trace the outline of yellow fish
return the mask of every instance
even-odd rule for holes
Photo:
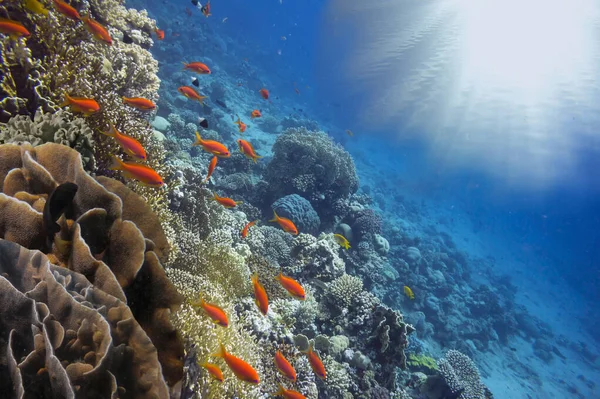
[[[346,249],[349,249],[350,247],[349,241],[342,235],[338,234],[333,234],[334,238],[338,244],[342,247]]]
[[[406,286],[404,286],[404,294],[412,300],[416,299],[414,294],[410,287]]]
[[[41,14],[45,16],[49,15],[48,14],[48,10],[42,6],[44,5],[37,0],[25,0],[25,7],[30,11],[34,13]]]

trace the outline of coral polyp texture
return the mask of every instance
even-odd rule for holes
[[[139,196],[115,180],[104,178],[101,184],[84,171],[79,153],[65,146],[49,143],[34,147],[27,144],[19,146],[10,144],[0,145],[0,184],[2,188],[0,195],[0,237],[32,250],[36,249],[47,253],[52,263],[82,274],[95,287],[129,305],[130,311],[156,348],[165,380],[172,386],[182,379],[183,346],[170,320],[170,314],[181,304],[181,298],[167,277],[159,260],[168,254],[167,240],[155,215]],[[56,234],[52,234],[45,220],[45,205],[53,191],[65,182],[77,184],[77,193],[58,221]]]

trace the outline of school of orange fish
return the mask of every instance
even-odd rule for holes
[[[124,177],[134,179],[146,186],[159,188],[164,185],[163,180],[155,170],[138,162],[125,162],[113,154],[110,170],[121,170]],[[106,27],[88,16],[81,16],[77,10],[63,0],[52,0],[55,10],[64,17],[77,22],[81,21],[95,39],[107,45],[112,45],[112,39]],[[210,356],[222,358],[236,377],[251,384],[258,384],[260,379],[255,369],[245,361],[227,352],[226,348],[220,343],[219,351]],[[102,133],[115,139],[125,154],[140,161],[146,161],[146,152],[141,143],[134,138],[117,130],[111,123],[108,131]],[[206,151],[214,155],[210,162],[206,179],[203,182],[208,182],[217,164],[218,158],[228,158],[231,154],[225,145],[217,141],[202,139],[200,133],[196,132],[196,140],[192,146],[200,146]],[[62,107],[69,106],[73,112],[88,116],[98,113],[102,108],[93,98],[73,97],[66,93]],[[227,314],[216,304],[207,303],[202,298],[197,302],[193,302],[194,306],[201,309],[216,325],[227,328],[229,324]],[[30,37],[30,32],[20,22],[8,19],[0,19],[0,33],[7,35],[14,40]],[[257,273],[251,276],[256,304],[261,314],[267,315],[269,304],[267,292],[259,280]],[[297,281],[281,273],[276,278],[284,289],[293,297],[299,300],[305,300],[305,291]],[[290,382],[296,382],[296,373],[294,368],[281,352],[277,351],[274,357],[276,367]],[[306,353],[309,362],[315,374],[321,379],[326,380],[326,370],[318,354],[314,352],[311,344]],[[139,97],[122,97],[123,103],[144,112],[153,110],[157,107],[151,100]],[[269,221],[278,223],[284,231],[294,235],[298,235],[298,230],[292,220],[279,216],[274,210],[274,217]],[[250,142],[242,139],[237,139],[240,152],[256,163],[259,158]],[[39,0],[24,0],[25,9],[38,14],[48,15],[49,11]],[[203,103],[205,97],[189,86],[182,86],[177,89],[186,98]],[[184,63],[184,69],[199,74],[211,74],[209,67],[201,62]],[[225,379],[218,365],[205,362],[201,366],[205,368],[212,377],[221,382]],[[279,390],[273,394],[290,399],[305,398],[301,393],[284,388],[280,383]],[[241,202],[213,193],[214,200],[226,208],[233,208]],[[255,220],[246,224],[241,231],[241,238],[246,239],[250,228],[259,221]],[[247,126],[238,116],[236,123],[240,135],[246,131]],[[263,100],[269,100],[269,92],[265,87],[258,91]],[[210,1],[202,8],[202,12],[207,18],[210,14]],[[251,119],[262,117],[261,111],[254,109],[250,115]],[[158,40],[164,40],[164,30],[155,29]]]

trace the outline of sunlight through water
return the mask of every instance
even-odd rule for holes
[[[599,2],[591,0],[438,0],[419,2],[377,0],[371,3],[355,0],[332,0],[324,20],[323,54],[335,54],[336,49],[345,48],[343,56],[324,55],[325,60],[343,72],[335,80],[343,97],[352,99],[362,126],[385,128],[399,138],[416,135],[428,142],[432,159],[449,168],[460,166],[479,167],[513,184],[538,188],[571,179],[581,165],[575,155],[585,141],[587,151],[599,151],[597,132],[591,127],[599,122],[600,88],[597,77],[600,72]],[[350,40],[354,45],[345,47],[342,43]]]

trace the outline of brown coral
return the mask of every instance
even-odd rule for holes
[[[143,200],[120,183],[106,179],[101,180],[109,189],[105,188],[84,171],[79,153],[65,146],[49,143],[34,148],[28,145],[19,146],[7,144],[0,146],[0,187],[0,237],[17,243],[27,248],[45,250],[54,262],[82,274],[100,290],[121,300],[126,300],[135,318],[144,329],[158,350],[163,373],[169,384],[173,385],[182,378],[182,364],[183,346],[169,320],[169,314],[181,304],[181,298],[167,278],[158,256],[163,256],[169,251],[160,225],[148,207],[139,206]],[[59,221],[61,227],[60,238],[71,243],[66,250],[64,245],[54,245],[48,249],[42,225],[42,208],[48,195],[59,185],[71,181],[79,186],[71,207]],[[128,210],[131,206],[136,207],[136,211]]]

